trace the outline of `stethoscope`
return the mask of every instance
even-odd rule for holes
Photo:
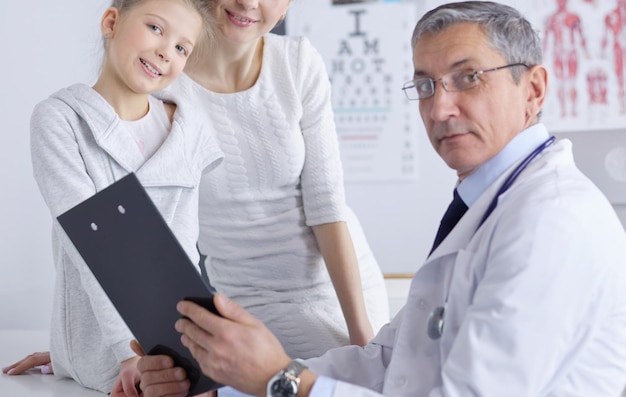
[[[478,229],[491,214],[496,207],[500,196],[509,189],[514,182],[521,173],[528,165],[531,161],[535,159],[538,155],[555,141],[555,136],[551,136],[530,153],[513,171],[507,178],[497,192],[484,214],[479,224]],[[439,306],[432,311],[427,322],[427,335],[433,340],[439,339],[442,335],[445,321],[444,318],[445,306]]]

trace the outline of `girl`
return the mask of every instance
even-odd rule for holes
[[[55,375],[71,377],[84,386],[107,393],[135,396],[139,375],[135,365],[138,359],[129,347],[132,335],[56,220],[57,216],[131,172],[135,172],[193,262],[200,261],[196,246],[198,234],[198,186],[202,172],[212,169],[222,159],[219,147],[182,97],[172,94],[164,102],[149,94],[163,89],[178,77],[200,36],[207,33],[206,24],[209,17],[203,0],[115,0],[102,16],[100,27],[105,41],[104,60],[100,75],[93,87],[77,84],[61,90],[37,105],[31,118],[31,145],[34,176],[53,218],[52,236],[54,259],[57,273],[51,330],[50,353],[48,357],[34,357],[41,363],[51,360]],[[2,372],[17,374],[28,364],[26,360],[6,368]]]

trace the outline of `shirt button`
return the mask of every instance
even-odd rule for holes
[[[426,310],[427,308],[427,304],[425,300],[424,299],[420,299],[418,302],[418,308],[421,310]]]

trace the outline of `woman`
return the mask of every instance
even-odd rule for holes
[[[383,278],[357,220],[345,203],[342,170],[330,98],[330,85],[321,56],[305,38],[294,38],[268,33],[284,19],[291,0],[216,0],[211,2],[216,34],[190,60],[183,75],[166,91],[186,96],[204,116],[225,155],[223,164],[202,179],[200,197],[200,228],[199,249],[207,258],[205,264],[211,282],[217,289],[242,305],[265,323],[278,337],[290,356],[304,358],[320,355],[330,348],[350,343],[364,346],[389,318],[387,297]]]

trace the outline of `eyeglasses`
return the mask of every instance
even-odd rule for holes
[[[409,100],[420,100],[432,97],[435,93],[436,82],[440,81],[443,88],[448,92],[458,92],[468,90],[474,88],[480,84],[479,76],[486,73],[517,66],[530,67],[524,63],[514,63],[480,71],[467,70],[453,71],[443,75],[440,79],[424,78],[418,78],[404,83],[402,89]]]

